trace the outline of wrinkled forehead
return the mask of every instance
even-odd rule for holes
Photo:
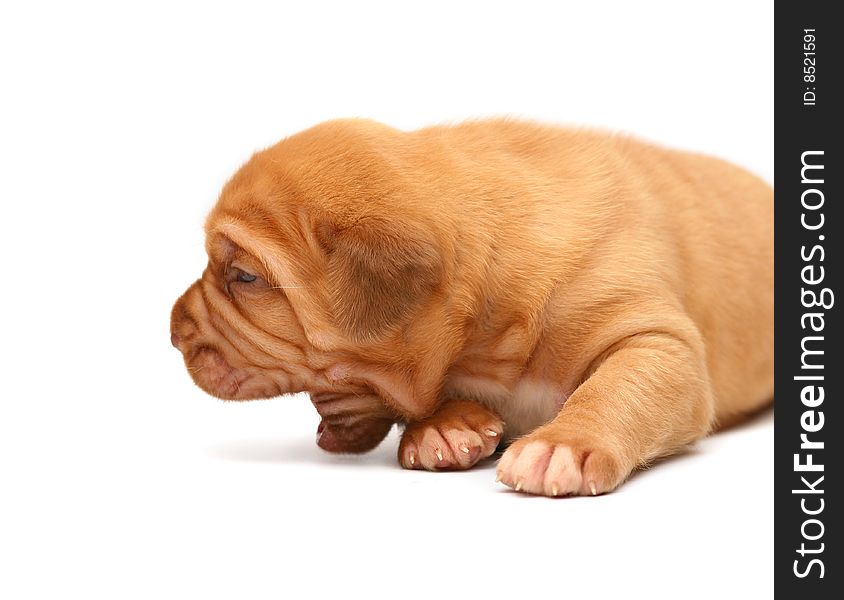
[[[288,219],[282,219],[271,214],[261,214],[253,210],[229,211],[214,211],[206,226],[206,249],[211,265],[217,267],[226,266],[234,262],[257,263],[262,266],[267,274],[288,274],[294,259],[295,248],[301,245],[296,242],[297,237],[295,224]]]
[[[222,268],[234,262],[243,262],[245,266],[259,266],[268,280],[280,285],[312,279],[322,270],[321,253],[317,251],[317,243],[307,223],[303,212],[292,203],[267,204],[278,200],[242,201],[235,204],[222,201],[213,210],[206,223],[206,248],[212,268]]]
[[[205,224],[206,238],[206,249],[212,262],[225,262],[234,250],[230,242],[253,255],[259,255],[264,252],[291,246],[301,237],[296,197],[292,190],[267,171],[266,165],[256,164],[254,159],[246,165],[225,185],[215,206],[209,214]]]
[[[255,257],[274,273],[297,271],[298,277],[311,277],[321,273],[326,259],[317,237],[318,227],[329,212],[335,212],[336,204],[346,206],[345,195],[338,192],[348,184],[347,177],[338,175],[337,168],[329,168],[323,155],[315,157],[313,147],[303,148],[293,137],[256,154],[226,183],[216,204],[206,220],[206,248],[211,261],[224,263],[231,258],[232,244]],[[324,154],[336,162],[335,154],[326,150]]]
[[[266,212],[256,205],[243,205],[232,208],[222,207],[218,204],[206,220],[206,250],[211,262],[226,262],[237,249],[257,255],[259,246],[265,251],[280,246],[284,246],[290,242],[291,224],[283,217]]]

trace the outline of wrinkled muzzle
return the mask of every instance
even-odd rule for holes
[[[201,279],[190,287],[177,301],[172,309],[170,331],[172,345],[182,353],[187,370],[196,384],[206,392],[216,397],[227,400],[243,400],[274,397],[280,395],[281,391],[276,383],[265,377],[260,377],[249,369],[232,363],[223,347],[227,345],[225,338],[210,322],[207,309],[204,304],[201,291]]]
[[[370,390],[355,384],[328,381],[325,377],[299,377],[295,383],[285,371],[293,366],[271,357],[263,357],[264,361],[270,360],[277,361],[278,368],[272,371],[249,362],[245,357],[243,345],[251,343],[244,334],[233,329],[232,315],[222,319],[215,311],[224,309],[215,306],[211,291],[205,289],[203,280],[199,280],[191,286],[172,308],[170,332],[172,344],[182,352],[187,370],[197,385],[211,395],[228,400],[244,400],[274,397],[288,392],[309,391],[313,403],[321,418],[317,434],[317,444],[326,451],[341,453],[363,453],[375,448],[387,435],[397,419],[386,409],[382,400]]]

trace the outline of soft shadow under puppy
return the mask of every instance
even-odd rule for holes
[[[294,439],[250,439],[232,440],[213,445],[206,449],[206,454],[212,458],[230,461],[259,463],[302,464],[364,468],[370,468],[374,466],[381,466],[399,469],[400,467],[395,457],[398,445],[398,436],[394,430],[378,447],[369,452],[361,454],[346,454],[326,452],[316,445],[312,437],[302,437]],[[469,471],[489,470],[494,469],[496,460],[501,455],[497,453],[491,457],[478,463]],[[444,472],[463,473],[467,471],[441,471]]]
[[[395,465],[395,444],[387,440],[374,450],[364,454],[337,454],[324,451],[315,444],[312,436],[293,439],[250,439],[228,441],[207,448],[207,454],[214,458],[233,461],[264,463],[313,464],[329,466],[334,465],[342,465],[352,467],[371,467],[376,465],[389,466]]]

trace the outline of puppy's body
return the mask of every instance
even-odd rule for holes
[[[770,402],[773,392],[773,211],[771,187],[738,168],[713,158],[662,149],[623,137],[506,121],[476,122],[404,133],[368,121],[337,121],[317,126],[256,155],[227,185],[208,222],[210,268],[174,308],[174,334],[190,366],[218,369],[196,381],[216,395],[244,398],[308,390],[323,418],[323,448],[358,451],[376,445],[394,420],[408,423],[399,452],[402,465],[411,468],[467,467],[494,450],[498,439],[523,436],[508,449],[498,467],[502,481],[521,490],[544,494],[591,493],[613,489],[634,469]],[[232,279],[232,269],[259,274],[258,286]]]

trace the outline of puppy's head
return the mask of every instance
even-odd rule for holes
[[[206,224],[206,248],[210,262],[202,275],[173,306],[170,340],[183,354],[187,368],[196,383],[208,393],[224,399],[255,399],[296,392],[361,394],[374,388],[367,374],[391,370],[390,361],[401,363],[403,350],[396,345],[404,327],[430,302],[443,277],[443,258],[437,234],[425,217],[425,201],[415,195],[414,182],[406,179],[389,150],[397,132],[374,123],[334,121],[299,134],[255,155],[226,185]]]

